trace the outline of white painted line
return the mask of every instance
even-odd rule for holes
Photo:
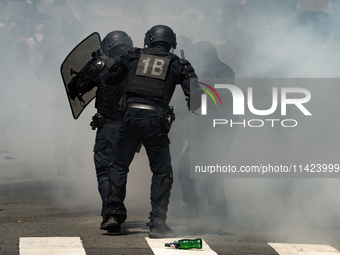
[[[196,252],[199,252],[196,254],[213,255],[217,255],[217,253],[212,250],[206,242],[202,239],[202,249],[194,249],[184,250],[167,247],[164,246],[165,243],[173,242],[175,240],[185,239],[183,238],[175,238],[168,239],[170,238],[160,239],[151,239],[147,237],[145,239],[155,255],[166,255],[181,254],[179,255],[187,254],[191,254],[191,255]],[[190,239],[195,239],[197,238],[193,238],[187,237]]]
[[[339,251],[332,247],[328,245],[307,244],[297,244],[277,243],[267,243],[271,246],[281,255],[339,255],[340,253]]]
[[[81,239],[78,237],[21,237],[19,243],[19,247],[20,255],[47,255],[45,254],[52,255],[87,255],[83,247]]]

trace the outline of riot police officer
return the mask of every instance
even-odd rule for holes
[[[117,137],[119,127],[121,123],[121,115],[118,111],[119,105],[119,101],[124,91],[124,82],[121,82],[115,86],[107,86],[105,80],[108,70],[107,66],[111,66],[125,52],[133,47],[133,43],[130,37],[123,31],[113,31],[106,36],[102,42],[101,47],[105,55],[106,61],[106,66],[102,73],[97,78],[98,90],[97,88],[95,106],[97,109],[97,113],[93,118],[97,125],[98,131],[97,129],[94,151],[94,160],[98,185],[98,189],[102,200],[102,209],[101,214],[104,218],[106,209],[108,189],[109,185],[109,165],[112,160],[113,146]],[[103,224],[102,222],[101,227],[102,229]]]
[[[181,84],[184,93],[187,98],[189,110],[195,110],[199,108],[201,91],[196,81],[190,83],[191,78],[197,78],[196,74],[188,61],[180,58],[169,52],[171,48],[176,48],[176,35],[170,27],[163,25],[155,25],[145,35],[144,43],[146,47],[131,51],[116,65],[111,68],[108,83],[113,82],[127,77],[127,81],[124,107],[125,109],[115,148],[113,166],[110,173],[110,184],[105,227],[108,231],[120,232],[120,226],[126,219],[126,210],[124,203],[126,188],[127,174],[137,146],[142,143],[146,150],[149,160],[152,173],[151,196],[151,208],[149,225],[150,229],[149,238],[173,237],[174,233],[169,226],[165,223],[173,179],[173,175],[170,156],[168,133],[174,115],[168,105],[177,84]]]
[[[119,105],[119,101],[123,94],[124,90],[124,81],[107,85],[105,81],[108,74],[109,67],[119,60],[124,53],[133,48],[133,43],[129,35],[122,31],[117,30],[108,33],[101,43],[101,48],[102,52],[98,53],[94,58],[89,66],[87,71],[77,82],[77,92],[81,94],[92,89],[94,85],[97,86],[95,105],[97,109],[97,113],[92,117],[93,121],[91,123],[92,129],[97,129],[94,150],[94,160],[98,185],[98,189],[102,200],[102,207],[101,214],[104,218],[106,209],[108,189],[109,185],[109,167],[112,160],[113,150],[113,146],[117,137],[118,129],[121,123],[121,115],[118,111]],[[94,81],[87,79],[87,73],[91,73],[89,69],[95,72],[101,71],[96,76]],[[104,224],[104,219],[100,228],[102,229]]]
[[[219,219],[224,218],[227,214],[227,202],[225,192],[224,183],[223,179],[205,178],[197,180],[194,178],[190,178],[190,174],[187,170],[190,166],[189,156],[191,145],[196,152],[200,143],[205,144],[205,148],[209,148],[209,159],[211,163],[220,162],[227,154],[232,146],[232,141],[237,127],[231,127],[225,132],[219,136],[220,142],[223,141],[223,150],[218,149],[214,151],[214,146],[211,138],[207,139],[200,134],[197,134],[192,131],[192,137],[201,137],[193,142],[190,138],[189,132],[187,136],[188,145],[182,154],[178,166],[179,175],[181,176],[180,181],[182,192],[184,215],[187,217],[197,217],[199,212],[198,201],[199,196],[201,203],[205,198],[212,209],[213,213],[209,213],[210,216],[215,216]],[[196,72],[200,78],[215,79],[225,79],[233,85],[235,76],[234,72],[230,66],[220,60],[217,50],[209,41],[199,41],[192,45],[192,51],[194,58],[192,62]],[[191,120],[193,125],[202,127],[202,130],[208,130],[209,126],[206,123],[212,123],[205,118],[196,118]],[[235,117],[229,110],[233,106],[229,106],[227,111],[223,110],[223,115],[236,121]],[[216,114],[214,118],[218,118],[217,109],[208,115],[212,117]],[[199,195],[197,185],[200,185],[200,190],[204,190],[203,194]],[[224,104],[230,104],[233,100],[225,100]],[[222,97],[225,99],[230,97]],[[206,164],[207,159],[204,159]]]
[[[182,196],[184,204],[183,209],[183,216],[190,218],[207,215],[206,220],[216,219],[223,232],[223,223],[228,214],[227,201],[224,180],[220,178],[203,178],[199,179],[191,178],[187,170],[190,166],[190,163],[195,162],[195,165],[204,165],[221,164],[231,148],[236,129],[235,125],[228,128],[228,133],[223,130],[214,130],[214,136],[203,132],[210,129],[212,121],[222,115],[234,121],[234,123],[238,121],[238,117],[233,115],[232,110],[232,103],[233,101],[229,92],[219,91],[219,95],[223,98],[223,106],[226,108],[218,108],[210,111],[208,116],[196,118],[191,118],[190,125],[200,127],[199,129],[191,129],[187,136],[188,144],[181,155],[178,166],[178,170],[182,192]],[[200,41],[193,44],[192,50],[194,58],[193,63],[196,72],[199,76],[201,82],[207,80],[207,82],[214,84],[222,80],[228,84],[234,84],[235,73],[230,66],[220,60],[217,50],[213,44],[207,41]],[[218,143],[223,144],[223,148],[219,146],[215,146]],[[207,157],[201,157],[204,153]],[[213,104],[212,99],[209,103]],[[199,205],[205,204],[204,207]]]

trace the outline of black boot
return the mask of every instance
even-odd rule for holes
[[[101,230],[106,230],[110,233],[116,233],[120,232],[121,228],[121,224],[125,221],[127,217],[126,214],[122,214],[118,215],[111,215],[103,220],[100,227]]]
[[[149,239],[150,238],[169,238],[176,237],[175,233],[172,231],[170,227],[166,224],[164,219],[162,218],[156,218],[150,217],[150,222],[146,225],[150,227]]]

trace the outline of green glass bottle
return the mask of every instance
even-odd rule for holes
[[[165,242],[165,247],[172,247],[178,249],[193,249],[191,248],[201,249],[202,247],[202,239],[200,238],[196,239],[182,239],[174,242],[166,243]]]

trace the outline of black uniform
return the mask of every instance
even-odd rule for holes
[[[105,216],[109,183],[109,166],[112,160],[113,150],[113,146],[116,140],[121,120],[121,116],[118,112],[119,102],[120,98],[123,94],[124,90],[123,82],[114,86],[107,86],[105,83],[106,76],[108,73],[108,69],[106,66],[102,73],[99,74],[96,80],[97,86],[95,106],[98,112],[93,118],[98,128],[96,135],[94,149],[94,160],[98,185],[98,189],[102,200],[102,205],[101,216]]]
[[[228,132],[224,132],[218,135],[219,142],[223,142],[223,149],[214,147],[215,139],[201,132],[209,129],[213,119],[221,115],[216,108],[214,111],[209,113],[209,121],[205,118],[198,118],[191,120],[191,125],[200,127],[199,132],[191,130],[191,137],[197,137],[191,141],[189,133],[187,134],[188,144],[180,159],[178,167],[184,205],[185,216],[190,217],[197,216],[199,211],[198,204],[198,196],[201,203],[205,198],[208,202],[208,205],[212,207],[212,211],[208,215],[221,219],[225,218],[227,214],[227,202],[225,193],[224,182],[222,179],[208,178],[196,181],[194,178],[190,178],[190,174],[188,170],[190,167],[190,160],[195,160],[195,164],[200,165],[210,165],[220,163],[230,150],[236,127],[228,128]],[[235,77],[234,72],[231,67],[221,61],[218,57],[217,50],[210,42],[205,41],[201,41],[193,44],[194,59],[193,64],[197,73],[200,78],[207,78],[211,80],[215,78],[226,78],[232,85]],[[223,107],[223,116],[235,120],[232,114],[232,104],[226,111]],[[222,92],[224,101],[224,105],[233,103],[229,94],[227,96]],[[205,152],[206,148],[209,148],[208,154],[208,158],[201,157]],[[190,159],[190,147],[196,153]],[[196,188],[196,184],[200,184],[200,194]],[[204,147],[200,147],[200,144],[204,144]],[[201,152],[198,148],[204,148]],[[218,130],[213,133],[217,134]]]
[[[113,149],[121,122],[121,115],[119,112],[119,102],[124,93],[125,85],[125,80],[114,82],[109,85],[106,82],[109,72],[109,67],[120,60],[120,57],[134,46],[131,39],[124,31],[116,30],[107,34],[101,44],[101,49],[97,52],[92,60],[88,63],[86,71],[77,79],[76,93],[84,94],[97,85],[95,105],[97,112],[92,118],[91,125],[93,129],[97,128],[94,150],[94,160],[98,185],[98,189],[102,200],[102,207],[101,214],[104,218],[107,206],[107,198],[109,183],[109,173],[113,155]],[[104,219],[101,225],[102,230]]]
[[[176,84],[181,84],[184,93],[191,101],[192,110],[199,108],[201,91],[196,83],[190,84],[190,77],[196,77],[189,63],[185,60],[181,60],[176,56],[160,45],[147,48],[134,50],[122,59],[119,66],[113,69],[108,81],[116,81],[127,76],[126,99],[126,109],[119,132],[115,152],[118,157],[114,159],[114,163],[110,175],[110,186],[108,204],[108,215],[114,215],[118,217],[119,224],[126,219],[126,210],[124,204],[126,189],[127,173],[137,147],[141,142],[144,145],[149,159],[151,170],[153,173],[151,189],[151,198],[152,210],[150,214],[151,223],[150,228],[152,230],[154,219],[160,219],[165,222],[173,178],[169,146],[170,142],[168,138],[166,127],[161,116],[168,110],[168,106],[175,88]]]

